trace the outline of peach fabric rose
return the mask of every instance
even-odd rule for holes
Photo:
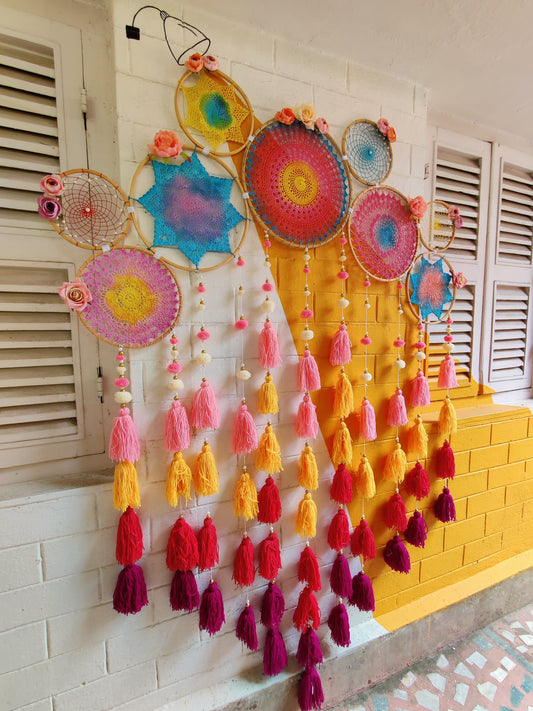
[[[177,156],[182,152],[183,144],[175,133],[169,130],[161,130],[156,133],[153,144],[148,146],[150,153],[162,157],[172,157]]]
[[[275,118],[278,121],[284,124],[289,125],[293,123],[295,119],[295,115],[292,109],[286,107],[276,113]]]
[[[457,206],[451,205],[450,205],[448,209],[448,213],[451,220],[456,220],[459,216],[460,218],[460,210]]]
[[[328,123],[324,118],[320,117],[315,120],[315,125],[318,130],[321,134],[325,134],[329,133],[330,128]]]
[[[454,274],[453,281],[455,287],[459,289],[463,288],[468,282],[467,278],[465,276],[462,272],[456,272],[458,273]]]
[[[390,125],[387,131],[387,137],[390,143],[392,143],[396,141],[396,134],[395,129],[391,126]]]
[[[409,205],[411,213],[416,219],[420,220],[426,212],[427,208],[427,204],[422,196],[418,196],[411,200],[410,199]]]
[[[205,55],[203,58],[203,65],[206,70],[211,71],[215,71],[219,69],[219,60],[211,55]]]
[[[195,53],[190,56],[188,60],[186,60],[184,64],[187,69],[193,73],[197,73],[201,71],[204,66],[204,57],[199,53]]]
[[[389,121],[387,119],[381,118],[377,120],[377,125],[378,129],[383,135],[387,136],[388,131],[390,127]]]
[[[49,174],[42,179],[40,183],[40,189],[44,192],[46,196],[55,197],[61,195],[64,191],[64,187],[60,175],[54,174]]]
[[[294,110],[295,117],[304,124],[307,129],[313,129],[315,124],[316,114],[315,110],[312,104],[306,103],[297,105]]]
[[[69,308],[76,311],[83,311],[92,300],[92,296],[89,289],[79,277],[75,277],[72,282],[64,282],[62,286],[57,290],[60,296]]]

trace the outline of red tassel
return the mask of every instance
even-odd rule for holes
[[[177,570],[174,574],[172,581],[170,592],[170,605],[174,611],[184,610],[190,613],[199,607],[200,599],[196,579],[191,570],[183,571]]]
[[[430,491],[430,481],[426,470],[422,466],[421,462],[416,462],[416,463],[412,470],[406,476],[404,485],[407,494],[414,496],[419,501],[429,495]]]
[[[441,448],[437,451],[436,460],[436,473],[437,477],[444,479],[448,478],[453,479],[455,475],[455,460],[454,453],[447,439],[445,440]]]
[[[448,488],[444,487],[442,492],[434,503],[434,512],[437,519],[444,523],[456,521],[456,512],[454,500]]]
[[[241,403],[238,411],[235,417],[233,427],[232,441],[233,453],[237,455],[250,453],[258,447],[258,439],[257,430],[253,418],[248,409],[245,403]]]
[[[375,599],[372,584],[370,578],[362,571],[354,575],[352,582],[352,592],[348,602],[362,611],[375,611]]]
[[[310,711],[320,709],[324,701],[324,695],[321,680],[316,668],[312,667],[308,667],[303,672],[299,683],[298,692],[298,703],[301,711]]]
[[[427,533],[428,527],[426,522],[419,511],[415,510],[412,516],[409,520],[405,533],[405,538],[408,543],[416,547],[424,548],[427,537]]]
[[[330,497],[339,504],[347,504],[351,503],[353,496],[353,486],[351,474],[343,463],[342,463],[337,467],[330,490]]]
[[[375,541],[373,533],[370,527],[363,517],[360,522],[353,532],[351,538],[351,552],[356,557],[360,555],[362,556],[364,560],[374,559],[376,555]]]
[[[306,667],[315,666],[323,662],[323,656],[319,639],[315,631],[310,627],[309,627],[301,634],[296,654],[296,659],[301,666]]]
[[[179,400],[175,398],[167,414],[165,422],[164,441],[166,450],[170,452],[177,452],[183,450],[190,446],[190,429],[186,411]]]
[[[316,438],[318,434],[318,422],[316,412],[316,407],[312,402],[308,392],[303,397],[303,399],[298,408],[296,420],[296,429],[298,437],[305,439],[306,438]]]
[[[438,382],[438,389],[450,389],[458,387],[455,361],[449,352],[441,362],[439,371]]]
[[[399,493],[395,493],[390,498],[387,503],[385,511],[385,523],[388,528],[396,528],[399,532],[404,531],[407,527],[407,516],[406,507]]]
[[[255,577],[254,554],[254,548],[251,540],[245,533],[236,552],[234,560],[233,580],[242,587],[249,586],[253,584]]]
[[[184,571],[191,570],[198,565],[199,559],[198,542],[191,527],[181,515],[175,523],[171,531],[167,545],[166,562],[168,568],[172,571],[180,570]]]
[[[113,596],[113,606],[114,610],[122,614],[137,614],[148,602],[146,585],[142,568],[138,565],[134,564],[124,567],[120,572],[117,581]]]
[[[333,592],[338,596],[344,598],[349,598],[352,591],[352,579],[348,562],[343,553],[339,553],[334,562],[330,578],[330,585]]]
[[[320,389],[321,385],[319,372],[317,364],[309,349],[306,348],[299,362],[299,388],[300,392],[312,392]]]
[[[117,533],[116,548],[116,558],[119,564],[125,566],[133,564],[142,557],[143,549],[143,535],[138,516],[132,508],[128,507],[124,513],[120,516]]]
[[[285,610],[285,603],[283,595],[281,591],[278,587],[275,582],[270,582],[266,591],[263,597],[261,609],[261,623],[268,628],[278,628]]]
[[[140,447],[134,423],[130,415],[130,410],[126,407],[121,407],[119,414],[114,420],[109,443],[109,457],[114,461],[122,462],[127,461],[132,463],[138,460],[140,455]]]
[[[316,591],[321,590],[321,582],[319,568],[317,559],[310,545],[306,545],[300,556],[298,568],[298,581],[303,582],[307,582],[311,590]]]
[[[384,559],[391,569],[397,572],[404,573],[409,573],[411,566],[409,553],[401,540],[399,535],[397,533],[392,539],[387,542],[384,552]]]
[[[259,552],[259,572],[262,577],[271,581],[277,577],[282,566],[280,546],[276,533],[272,531],[267,538],[261,542]]]
[[[345,647],[349,647],[351,642],[350,633],[350,626],[347,611],[343,603],[339,602],[336,606],[333,607],[328,618],[328,624],[333,642],[338,646]]]
[[[217,532],[211,517],[207,516],[204,520],[203,526],[200,530],[198,535],[199,565],[199,570],[207,570],[216,566],[219,561],[219,552]]]
[[[224,606],[222,596],[216,582],[211,581],[201,597],[199,617],[199,626],[200,630],[206,630],[211,636],[218,632],[225,621],[225,617]]]
[[[329,361],[332,366],[345,365],[351,361],[351,349],[352,345],[348,334],[347,327],[343,322],[333,337],[330,348]]]
[[[288,664],[288,658],[286,648],[281,634],[277,628],[269,628],[266,635],[263,660],[264,664],[264,673],[268,676],[275,676],[281,672]]]
[[[347,514],[343,508],[339,508],[332,520],[328,532],[328,544],[332,550],[340,551],[350,543],[349,522]]]
[[[220,423],[219,413],[216,398],[213,390],[205,378],[203,378],[200,387],[195,394],[191,410],[190,424],[199,429],[217,429]]]
[[[429,384],[426,377],[420,369],[415,377],[415,378],[410,381],[409,394],[409,407],[425,407],[429,405],[431,401],[430,394]]]
[[[259,358],[261,368],[268,370],[280,366],[282,362],[279,351],[279,346],[277,334],[270,320],[267,318],[263,328],[259,336]]]
[[[252,651],[256,651],[258,648],[258,642],[255,618],[252,606],[248,603],[247,604],[241,613],[238,619],[236,629],[236,637],[241,641]]]
[[[311,623],[314,629],[318,629],[320,622],[320,609],[316,598],[307,585],[300,594],[296,608],[293,617],[293,623],[296,628],[302,632],[306,630],[308,623]]]
[[[405,400],[401,389],[397,388],[395,393],[390,397],[388,404],[386,421],[388,426],[405,426],[408,422]]]
[[[272,476],[268,476],[263,486],[258,493],[258,513],[257,517],[259,522],[268,524],[272,524],[276,522],[280,519],[282,510],[279,490]]]
[[[374,408],[368,399],[364,397],[362,404],[360,416],[360,436],[366,441],[372,441],[377,438],[376,423],[376,418]]]

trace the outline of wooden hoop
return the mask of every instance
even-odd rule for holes
[[[418,254],[412,264],[407,273],[406,280],[406,293],[408,306],[411,312],[418,322],[428,325],[445,322],[452,310],[455,304],[457,289],[453,280],[455,273],[451,264],[448,259],[441,254],[435,251],[429,251]],[[450,305],[446,311],[440,319],[435,318],[431,320],[425,319],[421,319],[420,315],[415,308],[416,305],[412,303],[410,297],[411,275],[417,262],[421,260],[424,257],[437,255],[446,264],[452,276],[453,292]]]
[[[380,186],[389,176],[393,166],[393,153],[390,141],[387,138],[390,157],[390,166],[388,171],[380,183],[371,183],[362,179],[358,175],[353,168],[347,156],[345,162],[349,165],[348,166],[350,173],[355,177],[357,181],[364,185],[373,186]],[[365,123],[375,126],[376,130],[379,131],[377,123],[368,119],[358,119],[350,123],[343,134],[342,145],[342,149],[343,155],[348,156],[347,155],[346,150],[347,136],[352,126],[356,124]]]
[[[447,243],[443,246],[436,247],[431,245],[428,240],[426,243],[422,230],[420,228],[420,240],[423,246],[430,252],[434,252],[439,254],[443,252],[449,248],[455,239],[456,231],[455,221],[451,219],[452,225],[452,234]],[[446,208],[447,212],[449,209],[449,204],[441,200],[433,200],[427,203],[428,207],[428,211],[432,205],[441,205]],[[420,227],[420,221],[419,223],[419,229]],[[430,236],[431,234],[431,228],[430,230]]]

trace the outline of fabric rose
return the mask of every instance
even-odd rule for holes
[[[206,70],[211,71],[215,71],[219,69],[219,60],[211,55],[205,55],[203,58],[203,65]]]
[[[390,143],[392,143],[396,141],[396,134],[395,129],[391,126],[390,125],[387,131],[387,137]]]
[[[295,117],[304,124],[307,129],[313,129],[315,124],[316,114],[315,110],[312,104],[307,103],[297,105],[294,110]]]
[[[83,281],[79,277],[75,277],[72,282],[64,282],[62,286],[58,290],[59,295],[64,301],[67,306],[73,310],[78,311],[83,311],[92,300],[92,296],[89,289]]]
[[[61,214],[62,210],[61,204],[56,198],[45,196],[38,197],[38,212],[40,216],[46,219],[50,220],[54,220]]]
[[[420,220],[424,215],[427,209],[427,204],[425,200],[421,196],[417,196],[409,202],[410,211],[414,218]]]
[[[169,130],[161,130],[155,135],[153,144],[148,146],[150,153],[162,157],[172,157],[177,156],[182,152],[183,144],[175,133]]]
[[[317,129],[321,134],[325,134],[329,133],[330,128],[328,123],[324,118],[320,117],[315,120],[315,126]]]
[[[40,187],[41,191],[45,193],[46,196],[52,197],[56,197],[60,195],[64,192],[64,187],[60,176],[56,174],[49,174],[42,179],[40,183]]]
[[[295,119],[295,115],[292,109],[286,107],[276,113],[275,118],[278,121],[284,124],[289,125],[293,123]]]
[[[450,205],[448,209],[448,213],[449,217],[452,220],[456,220],[459,216],[460,218],[460,209],[454,205]]]
[[[204,66],[204,57],[199,53],[195,53],[190,56],[188,60],[186,60],[184,64],[187,69],[193,73],[197,73],[201,71]]]
[[[465,276],[462,272],[458,272],[454,274],[453,279],[454,286],[458,289],[460,289],[464,287],[468,282],[467,283],[467,278]]]
[[[456,229],[460,229],[463,225],[463,220],[462,216],[459,215],[456,219],[455,217],[454,224]]]
[[[390,127],[389,121],[387,119],[381,118],[377,120],[377,125],[378,129],[383,135],[387,136],[388,131]]]

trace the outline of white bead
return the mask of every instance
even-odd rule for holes
[[[202,365],[207,365],[210,361],[211,363],[211,355],[205,351],[201,351],[196,357],[196,362]]]
[[[116,403],[120,404],[124,404],[128,403],[133,399],[131,393],[130,393],[126,391],[119,391],[114,394],[114,399]]]
[[[116,370],[119,375],[123,375],[126,371],[126,370],[125,366],[118,366]]]
[[[399,315],[402,315],[404,312],[401,306],[400,307],[399,305],[397,310]]]
[[[264,265],[267,268],[271,269],[271,264],[270,260],[265,260]]]
[[[447,342],[443,344],[443,348],[446,352],[451,353],[454,349],[454,344],[450,342],[450,343]]]
[[[314,336],[314,332],[310,329],[304,329],[301,333],[301,339],[305,341],[313,340]]]
[[[347,257],[343,255],[339,257],[339,261],[342,263],[346,261],[347,259]]]
[[[422,351],[417,351],[414,356],[415,360],[420,361],[420,362],[424,360],[425,360],[426,356],[424,352]]]
[[[371,305],[369,301],[367,300],[366,299],[364,306],[366,310],[367,308],[367,310],[371,308]]]
[[[242,296],[246,293],[244,288],[241,286],[239,286],[238,291],[238,296]]]
[[[311,294],[311,292],[307,287],[304,291],[304,295],[306,296],[310,296]]]
[[[311,257],[309,254],[305,254],[304,256],[304,260],[306,263],[310,261]]]
[[[368,383],[372,381],[372,374],[367,371],[366,370],[363,374],[362,372],[361,378],[364,382]]]
[[[346,308],[349,304],[350,303],[349,300],[344,297],[342,297],[338,300],[337,305],[337,307],[342,309]]]
[[[275,309],[275,305],[273,301],[272,301],[267,297],[263,303],[262,302],[261,308],[264,313],[272,313]]]
[[[400,370],[406,367],[406,363],[404,360],[400,359],[396,359],[395,363],[394,364],[397,369]]]
[[[242,380],[240,381],[245,381],[251,378],[251,372],[245,369],[242,369],[237,372],[237,379]]]
[[[205,310],[206,306],[205,302],[202,300],[201,300],[198,305],[198,310],[201,311]]]
[[[178,378],[174,379],[173,377],[173,379],[169,381],[168,386],[169,390],[174,391],[179,391],[184,389],[184,384],[182,380]]]

